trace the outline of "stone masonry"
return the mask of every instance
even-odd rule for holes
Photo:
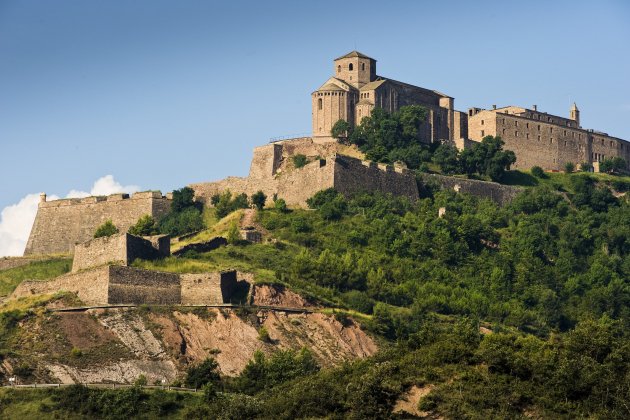
[[[151,260],[168,256],[170,255],[170,237],[167,235],[160,235],[143,238],[126,233],[120,233],[107,237],[97,238],[75,246],[72,271],[76,271],[109,263],[128,265],[138,258],[147,260]]]
[[[427,121],[421,125],[418,140],[425,143],[429,143],[441,140],[453,140],[467,137],[467,113],[454,110],[454,99],[440,92],[415,86],[376,75],[376,60],[356,51],[353,51],[334,60],[333,75],[321,87],[311,94],[312,100],[312,125],[313,139],[318,142],[335,141],[331,136],[331,129],[338,120],[344,120],[355,126],[359,124],[363,118],[369,116],[374,108],[378,107],[393,113],[405,105],[421,105],[428,110]]]
[[[585,129],[580,126],[578,107],[573,103],[569,119],[539,111],[535,105],[530,109],[513,106],[484,110],[473,108],[469,110],[469,135],[471,140],[480,141],[486,136],[500,136],[505,143],[505,149],[515,151],[517,160],[514,166],[517,169],[528,170],[534,166],[539,166],[546,170],[557,171],[563,170],[566,163],[572,163],[576,166],[586,163],[598,168],[598,163],[607,158],[622,157],[630,166],[630,142],[590,129]]]
[[[42,194],[37,214],[23,255],[57,254],[65,254],[73,252],[75,244],[84,242],[92,238],[97,228],[107,220],[111,220],[121,232],[125,232],[143,215],[150,215],[156,219],[166,214],[170,209],[170,201],[159,192],[150,191],[137,193],[130,197],[126,194],[116,194],[105,197],[92,197],[46,201],[46,195]]]

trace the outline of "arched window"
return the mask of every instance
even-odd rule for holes
[[[365,63],[361,63],[361,70],[364,71],[365,69]]]
[[[322,98],[319,98],[318,101],[318,109],[321,110],[322,110],[323,106]]]
[[[337,73],[340,73],[341,71],[341,67],[339,64],[337,68]]]
[[[348,68],[350,72],[351,71],[353,70],[353,65],[354,64],[350,63]]]

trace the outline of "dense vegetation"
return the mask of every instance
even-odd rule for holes
[[[584,173],[547,175],[503,209],[487,201],[429,187],[419,202],[378,194],[360,194],[348,200],[333,190],[322,191],[307,201],[312,210],[266,209],[259,212],[259,222],[279,240],[272,244],[233,245],[206,253],[142,264],[165,271],[198,270],[227,266],[255,271],[268,281],[280,282],[325,305],[335,305],[340,322],[350,313],[380,340],[381,350],[376,356],[332,369],[321,369],[307,352],[282,352],[266,357],[258,353],[238,378],[221,378],[212,359],[189,369],[187,383],[204,388],[203,394],[180,396],[142,391],[81,390],[82,399],[67,391],[35,391],[31,401],[41,398],[40,409],[61,417],[70,412],[89,417],[170,416],[180,418],[388,418],[398,397],[414,385],[432,390],[420,402],[420,409],[449,418],[518,418],[526,415],[541,418],[628,418],[630,411],[630,205],[626,197],[616,198],[607,186]],[[23,394],[5,392],[0,399],[0,409],[14,407]],[[440,207],[446,207],[446,215],[438,217]],[[2,322],[13,323],[11,315]]]
[[[174,190],[172,199],[170,212],[159,221],[159,233],[168,234],[172,236],[177,236],[201,230],[205,227],[202,215],[202,205],[194,201],[194,190],[189,187],[185,187],[178,190]]]

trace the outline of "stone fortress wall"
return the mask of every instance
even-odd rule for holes
[[[404,195],[412,199],[418,199],[418,192],[414,175],[405,169],[365,161],[336,153],[344,147],[334,143],[319,144],[310,139],[302,139],[288,140],[258,147],[254,151],[249,178],[228,178],[219,182],[193,184],[189,185],[195,190],[195,198],[209,205],[211,196],[229,189],[234,194],[245,193],[249,195],[261,190],[266,194],[270,204],[274,195],[285,200],[289,205],[306,207],[306,200],[322,189],[335,188],[347,195],[362,191],[381,191],[399,195]],[[297,154],[303,154],[312,160],[301,169],[293,167],[290,158]]]
[[[140,237],[125,233],[121,233],[106,237],[98,238],[75,246],[72,270],[73,272],[92,267],[112,263],[116,264],[129,265],[136,259],[152,260],[170,255],[170,237],[166,235],[158,235],[150,237]]]
[[[170,238],[165,235],[139,237],[125,233],[103,238],[98,238],[76,246],[72,272],[48,281],[23,281],[12,294],[10,298],[17,298],[39,294],[52,294],[63,291],[76,294],[86,305],[168,304],[201,305],[227,303],[237,287],[237,272],[232,270],[214,273],[180,274],[141,269],[127,266],[136,258],[150,259],[159,259],[170,255]]]
[[[159,218],[170,210],[170,200],[166,198],[158,191],[136,192],[130,198],[128,194],[116,194],[105,197],[99,197],[95,196],[83,198],[46,201],[46,197],[43,193],[37,214],[23,255],[61,254],[72,253],[74,249],[75,244],[85,242],[92,238],[97,228],[110,218],[114,224],[121,232],[125,232],[142,216],[148,214],[155,218]]]

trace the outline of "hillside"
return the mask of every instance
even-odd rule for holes
[[[169,416],[173,418],[295,418],[318,417],[380,418],[416,416],[430,418],[626,418],[630,396],[630,286],[630,205],[626,196],[615,197],[604,183],[594,183],[580,174],[549,177],[565,187],[560,195],[549,181],[531,187],[506,207],[449,191],[428,190],[418,203],[373,193],[346,199],[332,191],[319,192],[311,202],[312,210],[264,209],[247,221],[265,230],[265,242],[255,245],[239,241],[208,252],[193,252],[157,261],[136,261],[135,266],[168,272],[196,272],[228,268],[254,273],[254,304],[310,305],[314,313],[149,307],[67,313],[51,312],[55,306],[66,305],[71,297],[8,303],[2,309],[3,334],[1,338],[4,373],[12,369],[42,381],[65,375],[80,382],[101,381],[103,372],[115,372],[121,382],[134,382],[142,373],[150,383],[162,377],[172,381],[190,381],[209,356],[219,364],[203,371],[204,393],[176,398],[171,394],[139,389],[122,391],[83,389],[1,391],[0,407],[4,414],[36,413],[83,418],[118,416]],[[206,213],[210,229],[186,240],[186,244],[226,233],[242,217],[234,212],[221,221]],[[29,265],[2,272],[2,284],[15,288]]]

